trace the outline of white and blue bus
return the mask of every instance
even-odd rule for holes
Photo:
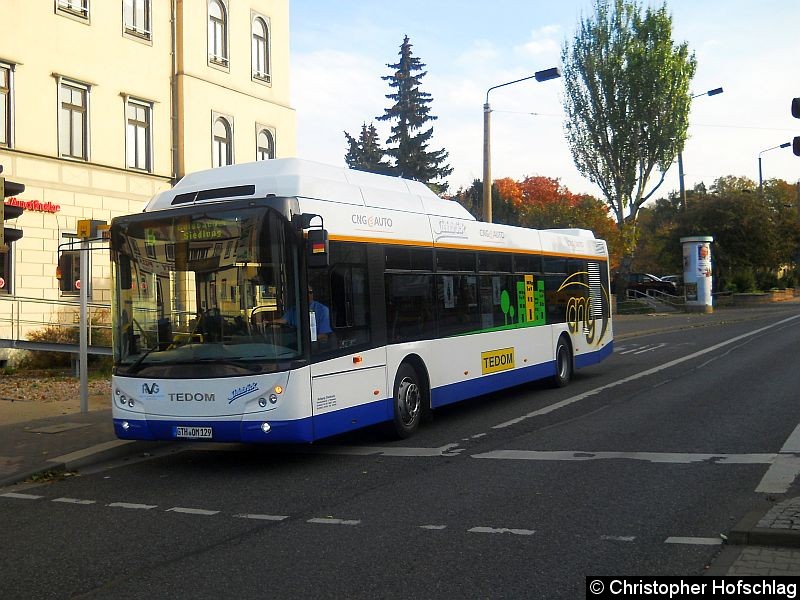
[[[439,198],[421,183],[293,159],[281,159],[218,168],[185,176],[175,187],[154,197],[142,213],[113,219],[111,230],[114,373],[112,379],[113,420],[116,433],[122,439],[280,443],[307,442],[382,422],[400,438],[414,434],[426,412],[451,403],[539,379],[550,378],[556,386],[567,385],[575,368],[597,363],[611,354],[613,348],[607,244],[586,230],[536,230],[478,222],[459,203]]]

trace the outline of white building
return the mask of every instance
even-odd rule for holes
[[[72,320],[70,307],[56,304],[58,300],[76,301],[80,255],[66,246],[61,251],[73,252],[72,268],[63,274],[66,291],[60,291],[56,272],[60,246],[73,240],[78,219],[108,221],[115,216],[140,211],[155,192],[167,189],[186,173],[216,166],[295,155],[295,114],[289,103],[289,0],[3,0],[0,4],[0,20],[5,26],[0,42],[0,163],[5,177],[27,187],[13,202],[26,207],[22,216],[6,225],[23,230],[23,235],[0,260],[0,339],[18,335],[10,326],[12,307],[22,336],[37,323]],[[107,250],[99,250],[90,254],[90,301],[108,302],[110,268]],[[31,297],[52,302],[10,301]]]

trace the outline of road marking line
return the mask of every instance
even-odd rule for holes
[[[276,515],[254,514],[237,514],[233,517],[257,520],[277,521],[281,521],[289,518],[288,516]]]
[[[638,346],[634,346],[632,349],[628,346],[624,346],[620,345],[621,346],[615,346],[614,351],[615,354],[623,354],[630,351],[633,351],[639,348]]]
[[[800,424],[799,424],[790,435],[779,452],[782,453],[800,453]]]
[[[482,527],[474,527],[468,530],[469,533],[503,534],[508,533],[508,534],[529,536],[535,534],[534,530],[510,528],[502,528]]]
[[[419,527],[423,529],[432,530],[442,530],[446,529],[447,525],[420,525]]]
[[[360,446],[316,446],[307,448],[303,447],[293,451],[300,453],[315,454],[325,454],[346,455],[363,456],[376,455],[402,457],[431,457],[450,456],[463,450],[457,443],[451,443],[441,447],[433,448],[409,447],[382,447]]]
[[[134,503],[120,502],[117,502],[106,505],[109,507],[129,509],[138,510],[150,510],[158,507],[156,505],[150,505]]]
[[[220,511],[190,508],[178,507],[174,507],[166,510],[166,512],[174,512],[184,514],[210,516],[218,514]]]
[[[307,521],[308,523],[321,524],[345,525],[352,526],[360,525],[361,521],[359,520],[345,520],[333,518],[312,518]]]
[[[52,502],[64,503],[80,505],[89,505],[97,503],[93,500],[89,500],[73,498],[62,497],[58,498],[52,500]]]
[[[650,347],[646,347],[634,353],[637,354],[641,354],[659,349],[667,345],[665,344],[667,343],[663,343]]]
[[[599,393],[651,375],[715,351],[742,340],[759,334],[797,319],[800,315],[795,315],[772,324],[732,338],[688,355],[615,381],[569,398],[511,420],[491,427],[495,429],[501,429],[509,427],[531,418],[544,415],[595,395]]]
[[[696,463],[723,464],[771,464],[780,458],[775,454],[715,454],[681,453],[629,452],[596,452],[574,451],[534,451],[512,450],[497,450],[484,453],[471,455],[471,458],[505,460],[558,461],[581,461],[622,459],[643,461],[653,463],[687,464]]]
[[[600,538],[602,540],[612,541],[631,542],[635,540],[635,536],[617,536],[601,535]]]
[[[720,538],[687,537],[669,537],[663,542],[669,544],[701,545],[721,545],[724,541]]]
[[[800,473],[800,457],[796,456],[800,453],[800,423],[789,436],[780,450],[778,459],[774,461],[761,480],[755,491],[759,493],[775,493],[779,494],[786,493]]]
[[[43,496],[37,495],[18,493],[10,492],[8,493],[3,493],[0,497],[4,497],[18,499],[30,500],[34,500],[43,498]]]
[[[779,454],[778,456],[764,475],[759,484],[755,490],[758,493],[764,493],[781,494],[787,492],[790,487],[800,473],[800,457],[792,454]]]

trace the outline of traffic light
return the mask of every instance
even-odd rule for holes
[[[9,196],[15,196],[22,193],[25,189],[25,185],[19,183],[6,180],[0,175],[0,191],[2,194],[3,201],[0,207],[0,252],[6,252],[8,249],[8,243],[14,242],[20,239],[23,235],[22,230],[5,227],[5,221],[14,219],[21,215],[24,209],[21,207],[10,205],[5,203],[5,198]],[[2,171],[2,167],[0,167],[0,174]]]
[[[796,97],[792,99],[791,108],[791,113],[794,118],[800,119],[800,97]],[[795,136],[793,139],[793,152],[796,156],[800,156],[800,136]]]

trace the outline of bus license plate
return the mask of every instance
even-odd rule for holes
[[[203,439],[208,439],[212,438],[212,427],[194,427],[178,426],[174,428],[174,434],[176,438]]]

